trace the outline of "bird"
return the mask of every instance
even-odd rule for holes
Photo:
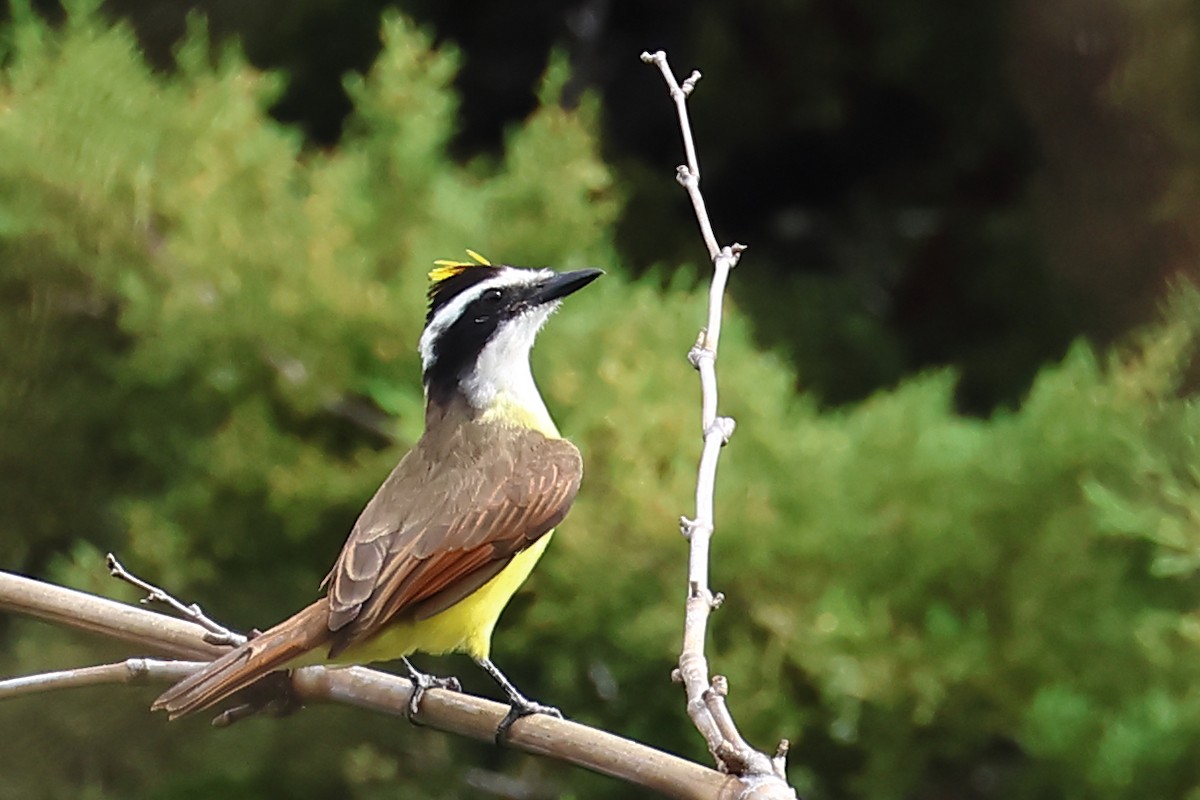
[[[169,688],[151,704],[172,719],[211,707],[275,671],[313,663],[358,664],[401,659],[415,685],[407,711],[413,721],[425,689],[435,686],[458,688],[454,678],[442,679],[417,671],[406,656],[416,653],[466,652],[505,691],[511,707],[495,733],[498,742],[515,720],[534,713],[562,716],[556,708],[527,699],[490,659],[492,632],[505,605],[530,573],[575,499],[584,470],[579,450],[560,435],[536,386],[529,357],[539,331],[565,298],[604,274],[599,268],[569,271],[496,265],[469,249],[470,261],[438,261],[429,275],[428,308],[419,344],[425,400],[425,427],[421,437],[390,473],[361,512],[323,585],[324,595],[294,615],[246,641]]]

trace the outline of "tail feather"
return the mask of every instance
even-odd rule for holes
[[[328,613],[327,601],[323,599],[210,663],[173,686],[157,698],[151,706],[152,710],[166,710],[171,719],[208,708],[328,641],[333,636],[327,625]]]

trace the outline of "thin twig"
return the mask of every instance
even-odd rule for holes
[[[641,54],[642,61],[657,66],[667,84],[677,112],[687,164],[677,167],[677,179],[689,195],[714,271],[710,287],[707,320],[687,358],[699,372],[702,398],[701,421],[704,444],[698,468],[694,518],[681,517],[681,528],[689,543],[688,582],[683,643],[675,678],[685,685],[688,712],[722,770],[743,777],[747,797],[751,792],[756,797],[796,797],[794,792],[786,783],[786,741],[782,742],[773,757],[755,750],[741,736],[727,706],[728,683],[722,675],[710,678],[705,646],[708,618],[723,598],[710,590],[708,581],[710,544],[715,524],[714,498],[718,456],[736,428],[733,418],[718,416],[718,389],[715,366],[719,341],[724,294],[729,273],[737,264],[746,246],[737,243],[721,248],[716,239],[700,187],[701,174],[687,111],[687,101],[701,76],[696,70],[679,85],[663,52]]]
[[[197,624],[116,601],[76,591],[0,570],[0,612],[13,612],[31,616],[52,624],[84,631],[126,642],[138,651],[185,659],[213,660],[227,651],[204,641],[205,629]]]
[[[185,618],[206,629],[205,641],[218,646],[235,647],[247,642],[247,637],[221,625],[207,616],[197,604],[185,604],[160,588],[147,582],[128,571],[118,560],[113,553],[107,553],[106,558],[107,568],[112,576],[146,592],[147,596],[139,601],[143,604],[158,602],[167,605],[175,610]]]
[[[73,688],[117,684],[143,684],[151,682],[171,682],[180,680],[208,662],[172,661],[144,658],[130,658],[122,662],[51,672],[0,680],[0,701],[28,695]]]
[[[733,800],[743,796],[743,785],[735,778],[633,741],[570,721],[537,714],[515,723],[505,742],[513,748],[580,766],[671,797],[686,800]],[[144,651],[182,657],[212,659],[227,651],[203,641],[205,629],[192,622],[9,573],[0,571],[0,610],[30,615],[50,622],[129,642]],[[313,666],[294,670],[290,678],[292,692],[306,703],[337,702],[398,716],[406,716],[413,685],[407,679],[363,667],[332,668]],[[421,701],[417,721],[429,727],[491,743],[496,727],[509,710],[506,705],[460,692],[430,689]],[[26,682],[22,695],[57,690],[71,684],[71,678],[35,676],[15,680]],[[175,662],[170,668],[149,667],[145,672],[145,680],[176,681],[182,671],[193,670],[203,664]],[[134,671],[124,663],[112,671],[96,673],[116,683],[119,670]],[[160,663],[140,658],[148,665]]]

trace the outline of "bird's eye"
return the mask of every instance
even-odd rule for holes
[[[482,324],[490,320],[494,312],[498,310],[504,294],[498,289],[489,289],[482,294],[476,304],[482,307],[481,312],[474,318],[475,324]]]

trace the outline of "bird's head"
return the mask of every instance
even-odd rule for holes
[[[440,262],[430,274],[429,304],[425,327],[419,343],[426,393],[431,401],[444,400],[459,392],[476,410],[486,411],[500,398],[512,403],[541,405],[529,367],[529,354],[540,329],[566,296],[582,288],[604,273],[596,268],[561,273],[553,270],[494,265],[468,251],[478,263]]]

